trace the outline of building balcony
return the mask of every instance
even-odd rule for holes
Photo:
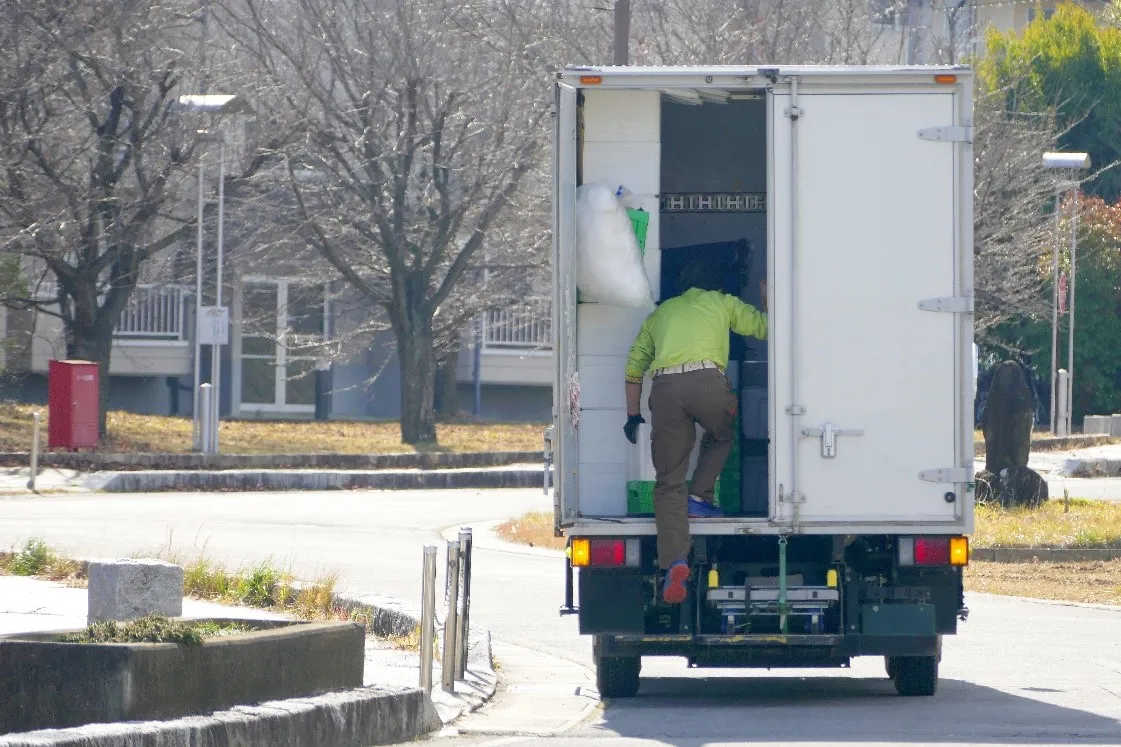
[[[192,353],[189,322],[194,293],[185,285],[137,285],[115,328],[110,368],[110,375],[131,376],[182,376],[192,373]],[[48,314],[37,314],[31,347],[31,371],[46,372],[49,360],[65,358],[65,342],[61,320]],[[53,287],[41,286],[37,294],[41,300],[53,299],[58,293]]]
[[[479,373],[482,384],[550,386],[554,378],[551,306],[549,299],[535,299],[504,309],[485,312],[480,319],[479,329],[466,331],[457,370],[460,382],[474,381],[475,349],[479,345]]]

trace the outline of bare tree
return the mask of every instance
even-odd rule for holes
[[[1058,135],[1052,113],[1009,112],[1005,108],[1006,90],[980,91],[975,100],[974,168],[975,324],[978,337],[983,340],[992,328],[1013,317],[1029,317],[1043,312],[1048,305],[1044,290],[1046,274],[1042,272],[1040,263],[1049,246],[1051,217],[1047,209],[1055,190],[1055,178],[1043,167],[1042,154],[1055,148]]]
[[[533,42],[499,14],[479,14],[478,8],[446,0],[293,0],[283,14],[268,0],[237,0],[226,4],[229,31],[273,83],[279,105],[287,115],[296,115],[290,129],[301,137],[298,145],[287,149],[289,179],[303,235],[345,281],[388,317],[401,365],[402,437],[409,444],[434,442],[433,387],[438,358],[478,309],[510,302],[523,288],[527,270],[540,265],[541,225],[532,239],[524,221],[514,220],[519,189],[540,158],[547,133],[542,81],[525,50]]]
[[[30,308],[62,318],[68,356],[100,363],[102,403],[106,398],[113,329],[148,259],[190,231],[189,219],[176,215],[174,200],[181,181],[189,172],[196,147],[194,130],[171,111],[189,64],[179,47],[190,37],[192,7],[186,3],[94,0],[79,4],[58,0],[0,0],[0,14],[6,59],[0,93],[0,253],[22,257],[21,268],[35,286],[42,282],[50,289],[49,296],[10,287],[0,301],[11,308]]]

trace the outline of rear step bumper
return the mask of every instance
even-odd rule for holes
[[[831,635],[806,635],[751,634],[741,635],[597,635],[597,656],[679,656],[688,658],[692,662],[713,666],[844,666],[851,657],[866,655],[901,656],[926,656],[939,654],[939,636]]]

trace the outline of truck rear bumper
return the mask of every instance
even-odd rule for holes
[[[687,658],[692,663],[703,666],[815,667],[825,666],[845,666],[851,657],[867,655],[898,656],[922,656],[937,655],[940,650],[940,636],[890,635],[760,635],[602,635],[596,637],[596,652],[598,656],[678,656]]]

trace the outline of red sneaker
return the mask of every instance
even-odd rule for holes
[[[681,604],[686,596],[686,584],[690,576],[690,569],[686,561],[680,560],[673,563],[667,571],[662,593],[664,602],[672,605]]]

